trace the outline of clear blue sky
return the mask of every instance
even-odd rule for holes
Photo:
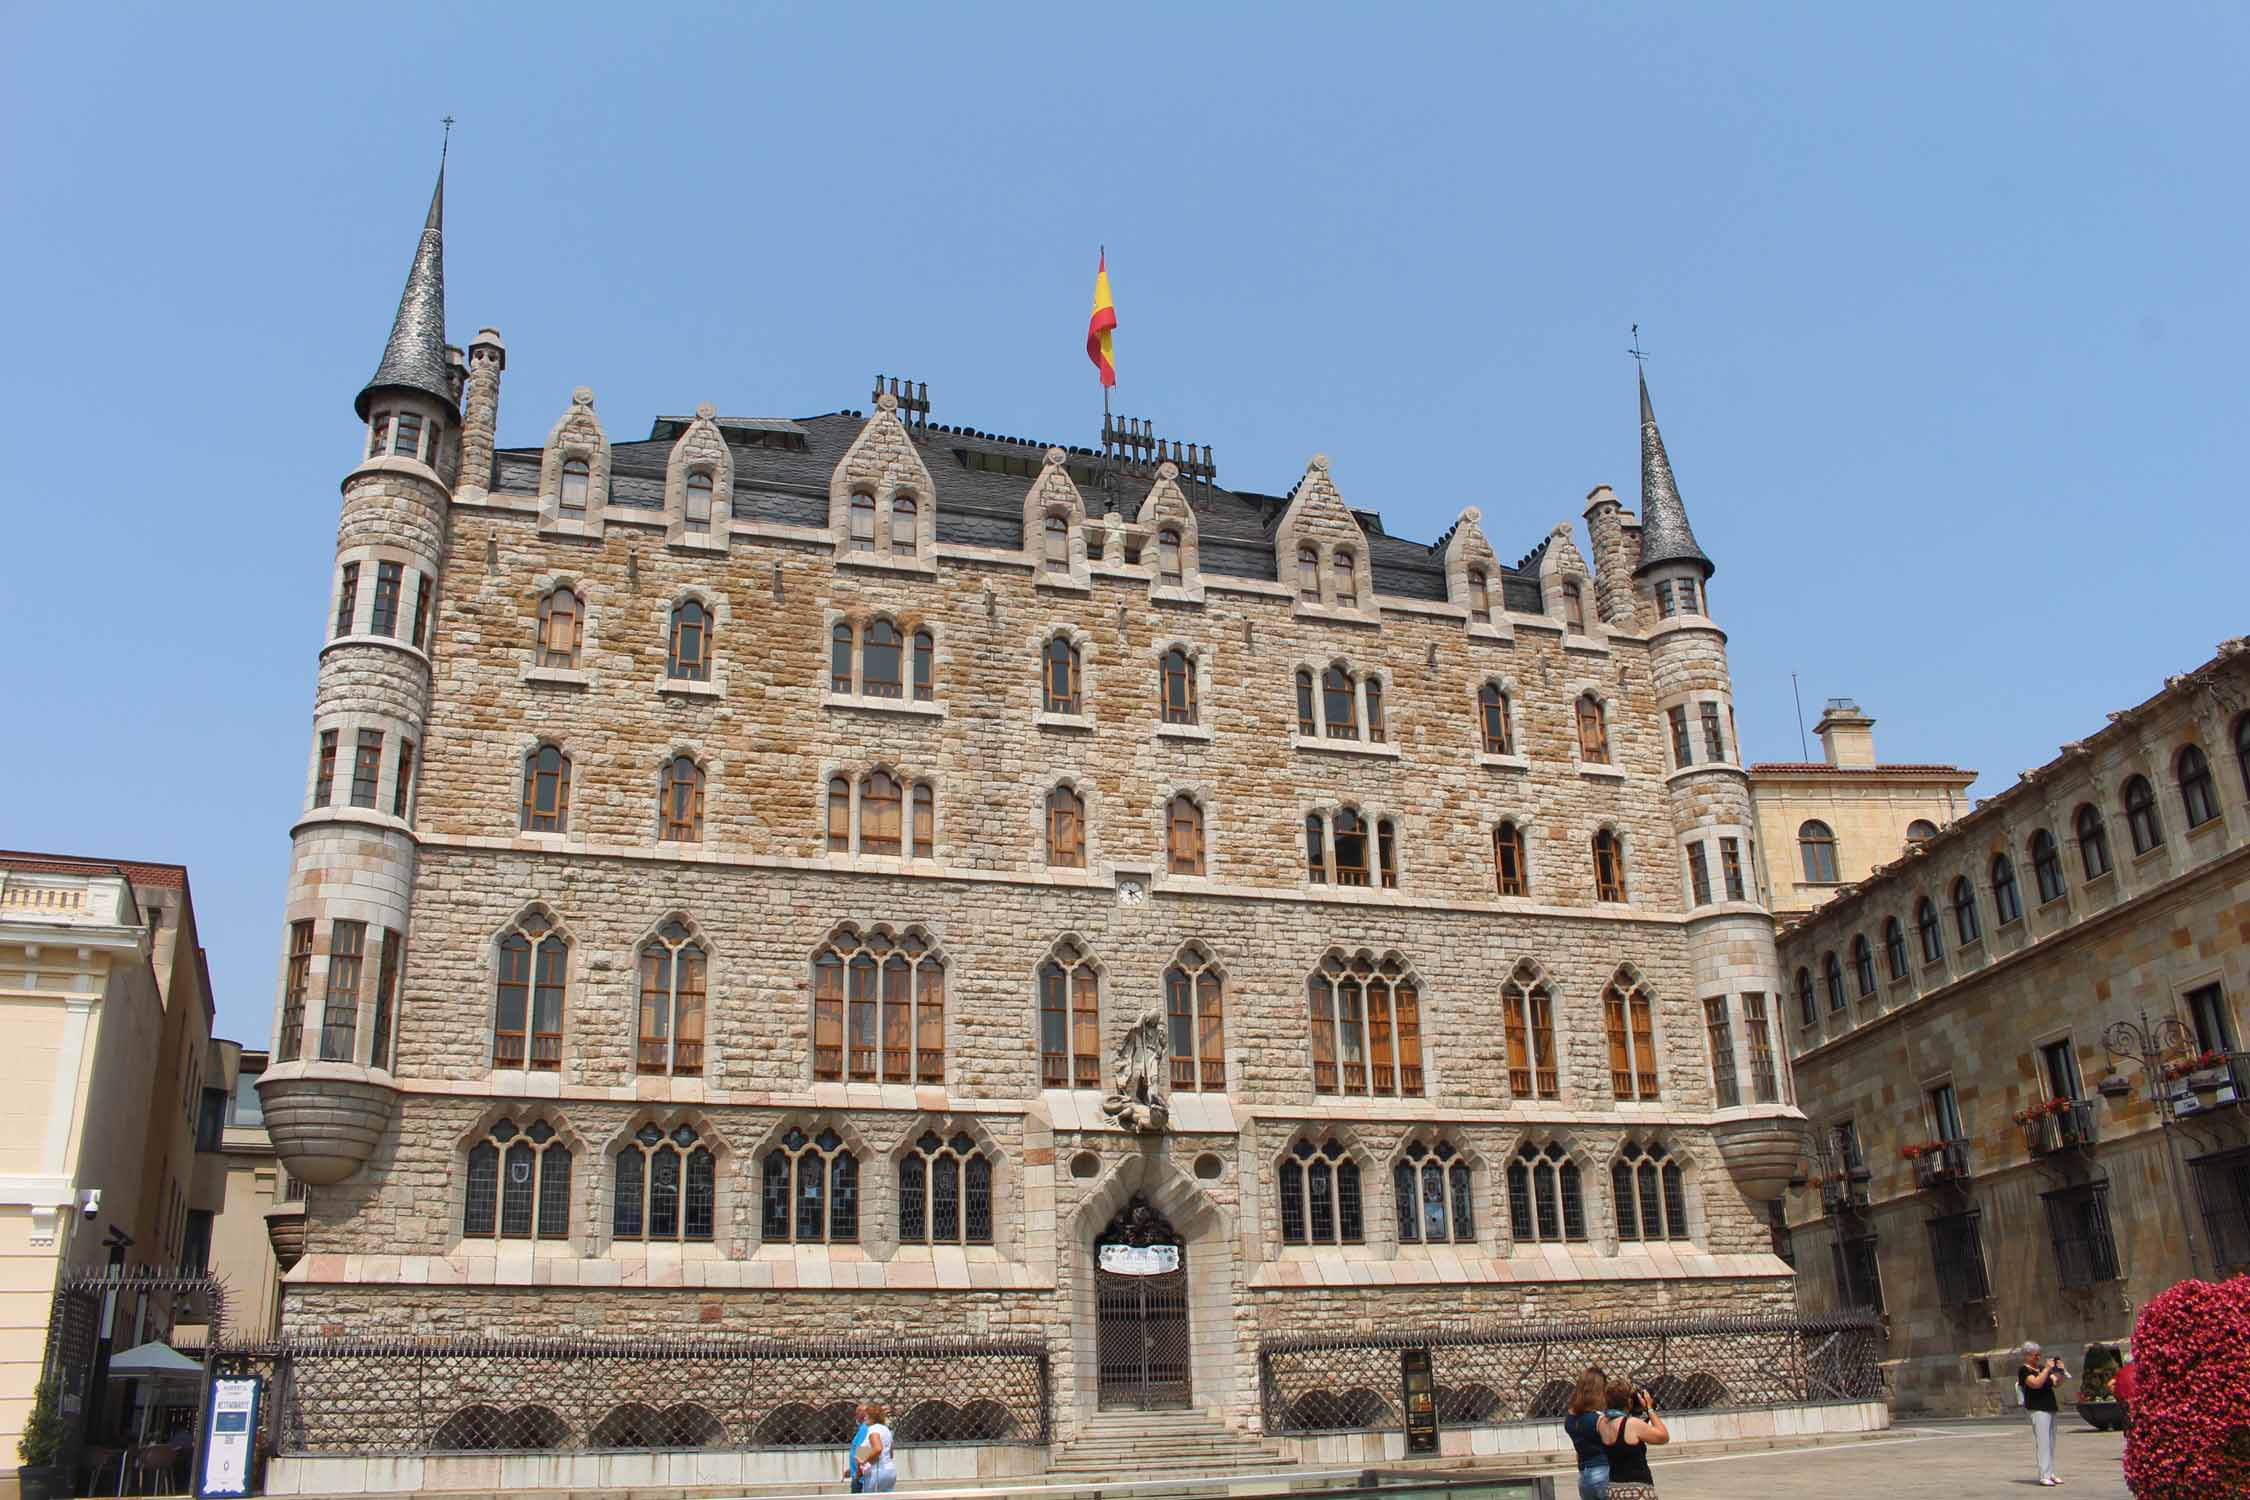
[[[1629,323],[1641,322],[1655,401],[1731,638],[1740,724],[1753,757],[1796,758],[1791,671],[1808,703],[1850,692],[1876,716],[1883,756],[1975,765],[1988,793],[2245,628],[2244,388],[2250,11],[2223,6],[1773,6],[1086,8],[542,8],[39,6],[15,3],[0,78],[6,544],[0,552],[0,843],[188,864],[228,1033],[266,1039],[292,818],[299,803],[341,477],[360,443],[350,401],[375,364],[425,207],[444,113],[457,115],[446,225],[452,337],[495,324],[509,341],[501,441],[535,444],[582,382],[617,436],[708,399],[728,413],[798,415],[863,404],[877,369],[929,382],[936,418],[1043,440],[1092,441],[1099,395],[1081,347],[1096,243],[1108,242],[1119,310],[1120,408],[1215,449],[1224,480],[1278,492],[1325,450],[1348,500],[1425,539],[1474,502],[1503,554],[1525,551],[1602,481],[1638,503]]]

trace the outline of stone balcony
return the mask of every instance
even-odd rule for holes
[[[306,1204],[300,1199],[295,1201],[278,1202],[264,1210],[267,1233],[277,1266],[285,1274],[302,1259],[307,1245]]]
[[[258,1083],[267,1132],[284,1169],[297,1180],[321,1187],[351,1178],[368,1159],[391,1122],[398,1090],[388,1072],[347,1063],[302,1060],[271,1064]]]
[[[1724,1115],[1712,1126],[1714,1140],[1725,1166],[1743,1192],[1760,1205],[1784,1195],[1807,1153],[1807,1121],[1799,1109],[1783,1106],[1757,1106],[1731,1119]]]

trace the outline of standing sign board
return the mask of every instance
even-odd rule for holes
[[[210,1500],[220,1497],[247,1497],[254,1494],[254,1444],[262,1392],[262,1377],[216,1377],[210,1381],[195,1493]]]
[[[1401,1351],[1402,1406],[1405,1416],[1406,1451],[1410,1455],[1436,1454],[1440,1449],[1431,1353],[1427,1348],[1409,1348]]]

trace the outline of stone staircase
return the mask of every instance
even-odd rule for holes
[[[1057,1482],[1076,1482],[1099,1478],[1129,1481],[1160,1474],[1193,1475],[1279,1470],[1290,1466],[1279,1446],[1230,1428],[1200,1411],[1112,1411],[1099,1413],[1086,1424],[1075,1439],[1058,1449],[1048,1464],[1049,1477]]]

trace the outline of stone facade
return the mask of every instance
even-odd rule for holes
[[[1967,791],[1978,773],[1946,764],[1882,763],[1876,759],[1872,720],[1849,699],[1832,699],[1815,729],[1825,751],[1822,762],[1758,762],[1750,767],[1773,912],[1785,924],[1801,919],[1843,888],[1863,880],[1878,867],[1898,859],[1918,837],[1947,826],[1969,808]]]
[[[2240,1029],[2250,975],[2250,653],[2239,639],[2141,705],[2110,715],[2110,723],[1784,933],[1781,956],[1813,1007],[1790,1006],[1799,1084],[1825,1142],[1815,1177],[1789,1200],[1793,1248],[1808,1312],[1878,1300],[1889,1321],[1901,1405],[1963,1412],[2009,1406],[2010,1349],[2029,1337],[2067,1355],[2074,1370],[2085,1341],[2124,1339],[2143,1300],[2184,1277],[2238,1271],[2250,1262],[2250,1068]],[[2126,1053],[2144,1050],[2122,1027],[2155,1033],[2157,1077]],[[2135,838],[2138,779],[2147,783],[2153,817]],[[1839,997],[1821,976],[1832,954],[1843,979]],[[1927,949],[1919,918],[1925,901],[1935,928]],[[1848,1122],[1854,1144],[1837,1144],[1833,1131]]]
[[[1562,528],[1514,570],[1497,563],[1474,510],[1437,546],[1390,538],[1317,456],[1287,497],[1226,490],[1156,461],[1115,461],[934,426],[883,394],[871,416],[659,419],[649,441],[614,440],[583,389],[540,448],[496,447],[503,346],[487,329],[455,369],[457,408],[416,389],[370,387],[370,455],[345,479],[337,590],[285,927],[279,1032],[261,1090],[276,1150],[309,1189],[303,1259],[285,1277],[286,1332],[1036,1336],[1051,1347],[1062,1433],[1098,1405],[1094,1240],[1129,1204],[1147,1203],[1184,1246],[1195,1405],[1255,1425],[1261,1337],[1447,1320],[1775,1312],[1794,1300],[1764,1212],[1797,1154],[1771,922],[1754,889],[1693,900],[1684,850],[1752,830],[1721,630],[1700,607],[1659,617],[1656,582],[1710,567],[1698,557],[1635,575],[1638,533],[1609,500],[1597,579]],[[818,953],[873,937],[943,969],[943,1006],[865,1078],[822,1029]],[[1217,980],[1224,1048],[1176,1076],[1165,1131],[1121,1130],[1101,1103],[1120,1038],[1166,995],[1175,964]],[[683,1128],[711,1155],[710,1233],[645,1243],[618,1213],[618,1153]],[[831,1131],[857,1162],[855,1234],[809,1244],[772,1231],[765,1173],[794,1136]],[[572,1165],[533,1239],[469,1205],[478,1152],[495,1130],[547,1130]],[[1317,1070],[1307,986],[1327,961],[1383,969],[1415,995],[1419,1043],[1374,1026]],[[990,1234],[911,1235],[901,1162],[930,1134],[980,1156],[990,1171]],[[1467,1199],[1402,1245],[1393,1171],[1442,1142],[1467,1169]],[[1579,1174],[1583,1212],[1543,1233],[1510,1211],[1509,1162],[1547,1146]],[[1279,1186],[1294,1147],[1334,1145],[1359,1173],[1358,1233],[1329,1199],[1300,1227]],[[699,952],[703,1001],[694,1044],[644,1019],[654,945]],[[1519,975],[1553,1006],[1552,1084],[1512,1079],[1504,981]],[[1090,973],[1089,1030],[1043,1058],[1043,969]],[[427,624],[376,629],[367,580],[386,561],[433,581]],[[320,771],[324,732],[349,747],[365,729],[385,735],[364,807]],[[1674,1170],[1648,1169],[1649,1239],[1614,1204],[1612,1164],[1657,1145]],[[1677,764],[1664,728],[1669,706],[1704,704],[1726,725],[1713,753]],[[1497,894],[1494,832],[1505,820],[1524,835],[1527,889]],[[506,975],[518,960],[560,1012],[509,1021]],[[383,413],[411,409],[444,438],[402,457]],[[359,977],[334,981],[336,921],[366,923]],[[1507,744],[1486,744],[1479,692],[1506,694]],[[1186,660],[1193,705],[1167,711],[1166,657]],[[1597,890],[1596,842],[1621,855],[1623,892]],[[1351,819],[1365,827],[1364,884],[1344,873]],[[1074,798],[1082,851],[1052,821],[1057,789]],[[901,821],[882,833],[882,785],[909,789]],[[1193,854],[1172,826],[1180,798],[1194,809]],[[1582,701],[1597,710],[1607,748],[1581,736]]]

